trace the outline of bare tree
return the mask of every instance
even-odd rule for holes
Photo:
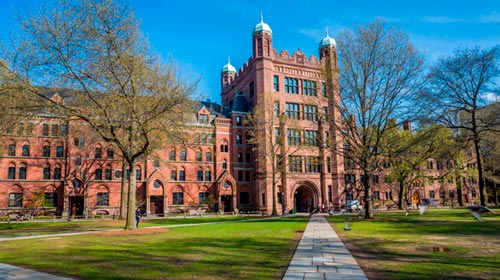
[[[116,146],[120,151],[127,164],[131,174],[128,189],[128,204],[126,229],[135,229],[136,187],[135,173],[137,160],[152,148],[158,146],[157,142],[165,141],[166,134],[175,133],[179,119],[177,113],[188,110],[194,85],[183,82],[178,76],[172,64],[166,64],[151,50],[139,29],[139,25],[131,10],[112,0],[78,1],[63,0],[51,9],[45,9],[40,14],[27,16],[21,23],[22,33],[13,50],[11,65],[18,77],[22,79],[27,91],[47,102],[61,113],[76,117],[89,125],[94,132],[104,140]],[[64,88],[63,102],[57,102],[47,97],[47,88]]]
[[[498,96],[498,88],[497,84],[500,73],[499,60],[500,46],[496,46],[489,49],[483,50],[478,48],[457,50],[453,56],[439,60],[429,73],[430,85],[429,90],[423,92],[422,96],[432,110],[429,114],[433,115],[438,121],[451,128],[455,129],[471,143],[476,157],[480,195],[480,202],[483,207],[487,203],[486,199],[487,195],[485,184],[483,156],[481,146],[485,133],[492,132],[499,133],[498,126],[500,122],[500,114],[498,110],[482,110],[487,103],[487,96],[492,94]]]
[[[287,160],[294,160],[290,156],[297,152],[301,147],[300,133],[298,129],[295,129],[296,123],[294,116],[287,116],[284,112],[280,112],[278,100],[274,100],[270,94],[266,96],[265,104],[273,104],[273,106],[263,106],[264,104],[255,107],[253,112],[246,117],[250,128],[248,132],[250,137],[249,144],[254,145],[254,150],[256,153],[256,159],[266,171],[266,174],[261,174],[266,178],[271,177],[272,189],[272,215],[278,215],[277,208],[277,185],[286,181],[287,169]],[[283,186],[284,195],[283,196],[283,211],[286,204],[286,187]],[[294,139],[291,144],[286,142],[287,135],[290,135],[290,139]]]
[[[337,38],[338,43],[340,100],[333,100],[334,107],[342,116],[344,122],[340,125],[334,122],[336,129],[343,132],[345,146],[337,148],[345,155],[349,157],[360,170],[362,174],[366,207],[365,218],[373,218],[373,213],[371,198],[371,185],[370,180],[374,172],[378,169],[381,156],[380,142],[389,129],[393,128],[393,123],[389,120],[396,119],[405,120],[410,119],[412,97],[421,84],[420,74],[423,66],[423,58],[415,49],[404,32],[391,28],[387,28],[382,22],[378,20],[367,25],[357,27],[353,33],[347,30],[340,33]]]

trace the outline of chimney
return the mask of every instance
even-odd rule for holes
[[[403,130],[406,131],[412,132],[412,130],[411,121],[407,120],[408,121],[404,121],[403,124]]]

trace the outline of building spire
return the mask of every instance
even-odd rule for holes
[[[328,28],[328,26],[325,26],[325,29],[326,37],[329,37]]]
[[[260,14],[261,23],[263,23],[263,15],[262,10]]]

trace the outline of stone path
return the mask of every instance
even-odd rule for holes
[[[61,277],[24,268],[14,266],[6,264],[0,263],[0,279],[4,280],[72,280],[69,278]]]
[[[320,279],[324,280],[333,279],[345,279],[354,280],[363,279],[367,280],[367,278],[343,243],[327,221],[324,216],[318,215],[312,215],[287,270],[283,280],[299,280]]]

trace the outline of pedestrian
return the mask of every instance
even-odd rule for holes
[[[140,210],[140,208],[137,208],[135,213],[136,221],[136,225],[137,229],[139,227],[139,223],[141,218],[140,213],[141,215]]]

